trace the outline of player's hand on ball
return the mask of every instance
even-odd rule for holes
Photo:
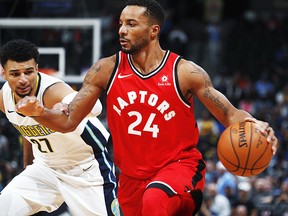
[[[16,104],[16,111],[19,112],[24,115],[27,116],[35,117],[40,115],[43,112],[44,108],[44,107],[40,102],[35,96],[27,96],[23,98]]]
[[[263,172],[269,165],[273,156],[272,145],[267,141],[267,137],[260,131],[259,126],[255,123],[251,121],[246,121],[244,122],[238,122],[231,125],[224,130],[220,136],[217,145],[217,154],[219,159],[222,163],[225,168],[230,172],[235,175],[242,176],[250,176],[257,175]]]
[[[275,155],[277,151],[278,144],[278,140],[272,127],[268,125],[270,124],[269,123],[262,121],[256,119],[252,117],[249,117],[245,118],[245,121],[254,122],[257,126],[261,132],[266,138],[267,136],[267,142],[271,144],[272,144],[272,149],[273,155]]]

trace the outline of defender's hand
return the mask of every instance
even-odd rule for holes
[[[35,117],[41,115],[44,109],[44,107],[40,102],[35,96],[27,96],[23,98],[16,104],[16,111],[19,112],[24,115],[27,116]]]
[[[61,102],[57,103],[53,106],[53,108],[51,109],[58,110],[62,111],[65,115],[69,115],[69,109],[68,104]]]

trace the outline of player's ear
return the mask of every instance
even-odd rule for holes
[[[36,64],[35,68],[38,73],[38,64]]]
[[[158,25],[152,25],[151,28],[151,37],[154,38],[158,37],[158,36],[160,33],[160,26]]]
[[[1,70],[1,76],[5,79],[3,80],[7,80],[6,77],[6,73],[4,67],[2,67]]]

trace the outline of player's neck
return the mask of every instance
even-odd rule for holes
[[[160,65],[163,60],[166,51],[165,51],[160,48],[161,49],[156,49],[150,50],[152,49],[144,50],[136,54],[131,55],[131,59],[133,64],[137,69],[137,70],[143,74],[147,74],[154,70]]]

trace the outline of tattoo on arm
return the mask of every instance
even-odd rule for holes
[[[95,63],[91,68],[92,71],[97,72],[101,69],[101,65],[98,61],[98,63]]]
[[[94,74],[98,72],[101,68],[101,64],[99,63],[95,63],[90,69],[85,77],[84,82],[85,83],[90,83],[91,79],[93,79]]]
[[[212,84],[212,83],[210,78],[207,73],[203,72],[201,74],[204,80],[205,84],[205,88],[207,88],[213,85]]]
[[[73,110],[75,106],[78,107],[79,105],[79,103],[78,102],[82,100],[87,96],[85,95],[91,94],[92,91],[91,86],[93,85],[92,82],[92,81],[94,78],[95,73],[97,73],[101,68],[101,64],[99,63],[94,63],[96,64],[92,65],[85,77],[83,83],[81,92],[81,96],[76,98],[75,101],[75,102],[72,107],[71,102],[69,105],[69,109],[72,110]]]
[[[210,100],[214,103],[215,103],[217,107],[218,107],[222,110],[225,115],[227,115],[229,110],[228,109],[219,99],[219,97],[215,97],[211,92],[209,88],[206,88],[204,92],[204,97],[208,98]]]
[[[224,105],[220,100],[219,98],[212,94],[211,89],[213,86],[212,82],[209,76],[205,71],[201,69],[196,67],[194,71],[191,71],[191,73],[194,73],[202,77],[200,79],[202,78],[204,82],[204,91],[203,96],[214,103],[215,105],[223,111],[224,115],[228,115],[229,108]]]
[[[210,78],[209,77],[206,73],[202,73],[203,78],[205,83],[205,88],[203,96],[206,98],[207,98],[212,101],[212,102],[216,104],[216,106],[220,108],[223,111],[224,115],[227,115],[229,110],[228,109],[219,99],[220,98],[213,95],[210,89],[211,86],[212,88],[212,83]]]

